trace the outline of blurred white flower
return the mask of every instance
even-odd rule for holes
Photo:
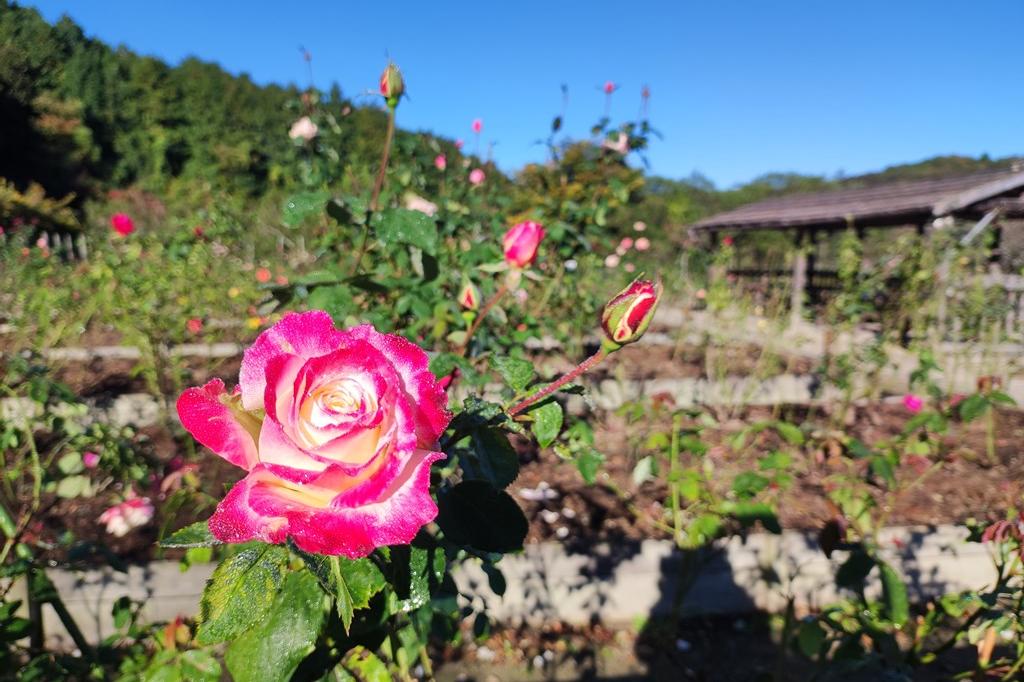
[[[405,196],[404,204],[406,209],[419,211],[429,216],[433,217],[438,209],[437,205],[417,195],[410,193]]]
[[[302,139],[308,142],[315,138],[318,133],[318,127],[308,116],[304,116],[294,122],[289,131],[289,137],[292,139]]]

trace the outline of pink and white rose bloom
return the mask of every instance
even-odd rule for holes
[[[107,509],[99,517],[99,522],[105,525],[107,532],[117,537],[123,537],[135,528],[143,526],[153,518],[155,509],[147,497],[132,497]]]
[[[486,176],[483,170],[479,168],[474,168],[469,174],[469,182],[474,186],[482,184],[484,181]]]
[[[398,336],[379,333],[369,324],[338,331],[327,312],[291,313],[260,335],[244,353],[238,387],[230,393],[219,379],[185,391],[176,404],[183,425],[200,442],[248,474],[227,493],[208,523],[212,534],[223,542],[265,541],[279,544],[289,537],[304,551],[355,558],[365,556],[380,546],[409,543],[422,526],[434,519],[438,511],[429,491],[430,465],[446,456],[438,450],[438,440],[450,420],[445,393],[428,367],[428,357],[422,349]]]
[[[440,154],[435,157],[434,164],[437,170],[441,171],[445,170],[447,166],[447,162],[445,154]]]
[[[292,139],[301,139],[308,142],[314,139],[318,134],[318,126],[311,120],[309,116],[303,116],[294,122],[289,131],[289,137]]]
[[[545,230],[542,224],[532,221],[525,221],[515,225],[507,231],[503,238],[503,250],[505,261],[513,268],[521,269],[530,266],[536,257],[539,246],[545,235]]]

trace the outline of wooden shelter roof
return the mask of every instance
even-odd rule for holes
[[[936,179],[901,181],[869,187],[790,195],[763,200],[703,219],[693,226],[700,230],[738,230],[810,228],[841,229],[851,224],[858,226],[893,226],[925,223],[937,217],[952,215],[975,215],[982,204],[1000,197],[1017,196],[1024,190],[1024,172],[1018,169],[989,171]]]

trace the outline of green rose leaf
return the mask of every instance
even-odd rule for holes
[[[207,521],[201,521],[189,525],[171,534],[159,542],[159,546],[163,548],[189,548],[208,547],[222,543],[210,533]]]
[[[438,235],[436,223],[431,217],[419,211],[392,208],[384,210],[374,216],[373,222],[376,238],[386,246],[390,246],[397,243],[415,246],[432,255],[436,252]]]
[[[507,385],[518,393],[524,391],[535,375],[533,364],[525,359],[497,356],[491,358],[491,364],[502,377]]]
[[[314,649],[326,616],[327,599],[315,576],[310,571],[298,571],[289,574],[281,586],[266,617],[261,624],[242,635],[226,650],[225,663],[235,682],[284,682],[290,679],[300,664]]]
[[[427,604],[442,582],[446,566],[445,554],[439,547],[430,546],[414,541],[413,545],[391,547],[390,552],[390,565],[391,583],[394,587],[397,600],[392,609],[396,612],[411,612]]]
[[[300,193],[287,198],[282,210],[282,220],[288,227],[295,227],[309,216],[323,212],[327,202],[331,197],[330,193],[321,191]]]
[[[593,485],[596,481],[597,475],[601,465],[604,461],[605,457],[595,449],[587,447],[578,454],[575,459],[576,465],[581,476],[588,485]]]
[[[342,682],[391,682],[392,678],[385,664],[372,652],[361,646],[357,646],[349,653],[335,671]]]
[[[781,527],[775,513],[769,505],[763,503],[747,502],[738,502],[732,508],[731,513],[733,517],[746,527],[752,526],[755,522],[759,521],[765,529],[772,533],[776,534],[781,533]]]
[[[180,660],[182,672],[186,679],[195,681],[206,680],[210,682],[217,682],[221,676],[221,666],[215,657],[206,651],[193,649],[183,653]]]
[[[984,395],[977,393],[966,397],[959,405],[960,416],[964,421],[969,422],[979,417],[989,409],[990,404]]]
[[[505,488],[517,478],[519,471],[519,463],[518,456],[504,432],[498,429],[486,428],[473,429],[471,441],[473,454],[462,463],[467,479],[482,480],[488,482],[496,488]]]
[[[884,561],[876,560],[879,569],[883,592],[883,597],[887,608],[889,621],[901,628],[907,621],[909,617],[909,602],[905,583],[897,571]]]
[[[550,446],[556,439],[561,429],[563,422],[563,411],[561,406],[556,400],[548,400],[536,408],[532,409],[528,413],[534,420],[531,425],[531,429],[541,448]]]
[[[472,547],[482,551],[506,553],[521,549],[528,530],[528,523],[522,511],[510,495],[504,491],[496,489],[485,481],[465,481],[438,495],[439,514],[437,522],[449,540],[455,543]]]
[[[283,577],[288,560],[288,552],[282,547],[260,543],[246,548],[221,563],[208,581],[201,601],[197,642],[204,645],[213,644],[234,638],[251,629],[262,621],[270,607]]]

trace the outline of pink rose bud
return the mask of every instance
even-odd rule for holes
[[[519,269],[530,266],[535,260],[539,246],[545,235],[544,227],[539,223],[531,221],[525,221],[516,225],[507,231],[503,238],[503,250],[505,260],[511,267]]]
[[[473,120],[472,124],[472,128],[473,132],[477,134],[481,133],[482,129],[482,120],[478,118]]]
[[[466,281],[463,286],[459,294],[458,299],[459,304],[464,308],[474,311],[478,309],[480,302],[480,293],[478,289],[472,282]]]
[[[902,402],[905,408],[910,412],[916,414],[922,410],[924,403],[923,399],[921,397],[914,394],[907,394],[903,396]]]
[[[112,216],[110,220],[112,229],[118,234],[122,236],[127,236],[133,233],[135,229],[133,220],[127,215],[123,213],[117,213]]]
[[[731,247],[735,244],[734,243],[733,237],[729,236],[727,236],[723,238],[722,242],[725,247]]]
[[[445,171],[447,163],[446,161],[446,157],[444,154],[440,154],[434,158],[434,164],[438,171]]]
[[[192,334],[198,334],[202,331],[203,327],[203,321],[197,318],[192,318],[186,321],[186,326],[187,330]]]
[[[479,185],[483,183],[485,179],[485,174],[483,170],[478,168],[475,168],[470,172],[469,177],[469,182],[474,185]]]
[[[663,286],[660,279],[653,281],[638,278],[606,304],[602,313],[601,322],[606,338],[603,345],[608,352],[612,352],[641,338],[650,324],[663,291]]]
[[[634,240],[629,237],[624,237],[620,242],[619,246],[625,251],[627,251],[634,246]]]
[[[636,240],[635,245],[636,250],[642,252],[648,250],[650,247],[650,240],[645,237],[641,237]]]
[[[272,274],[270,270],[264,267],[262,267],[256,270],[255,275],[257,282],[262,283],[266,283],[270,281],[272,277]]]
[[[88,469],[94,469],[98,464],[100,460],[100,455],[91,451],[83,452],[82,458],[84,467]]]
[[[385,100],[388,107],[395,108],[404,92],[404,80],[398,67],[393,62],[388,64],[381,76],[380,81],[380,93]]]
[[[612,81],[607,81],[603,87],[604,92],[609,95],[613,93],[617,88],[616,84]]]

